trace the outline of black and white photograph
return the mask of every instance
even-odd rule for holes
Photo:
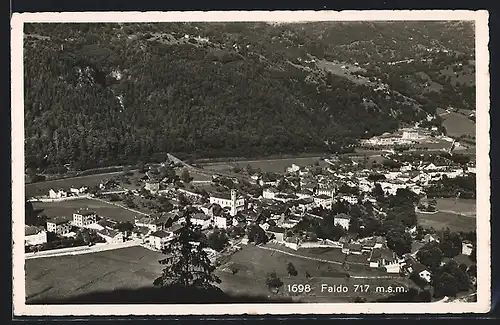
[[[318,12],[39,13],[12,16],[12,117],[14,313],[19,315],[286,314],[487,312],[490,307],[490,241],[488,17],[487,11],[386,11]]]

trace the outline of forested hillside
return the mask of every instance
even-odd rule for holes
[[[437,107],[451,106],[474,109],[474,27],[463,23],[418,22],[370,23],[325,23],[298,24],[236,23],[48,24],[25,24],[24,66],[25,72],[25,149],[27,166],[44,170],[60,167],[66,164],[79,169],[165,159],[165,153],[169,152],[188,157],[254,156],[347,150],[360,138],[393,130],[403,123],[412,123],[434,115]]]

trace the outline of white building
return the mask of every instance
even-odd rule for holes
[[[151,193],[154,194],[158,192],[160,188],[160,183],[155,181],[146,181],[145,184],[144,188]]]
[[[103,228],[105,229],[97,230],[97,234],[106,241],[106,243],[110,244],[121,243],[124,241],[123,235],[121,232],[111,229]]]
[[[319,187],[317,191],[317,195],[325,195],[331,197],[333,197],[335,193],[335,190],[332,188],[326,188],[328,187],[323,188]]]
[[[71,229],[71,224],[70,226],[69,220],[63,217],[54,217],[47,221],[46,226],[47,224],[47,231],[55,233],[59,235],[64,235],[70,233]]]
[[[238,196],[236,190],[232,189],[229,197],[223,194],[214,194],[210,196],[210,204],[217,204],[223,208],[230,208],[230,216],[234,216],[239,212],[245,210],[245,200],[242,196]]]
[[[224,215],[220,216],[214,216],[213,219],[213,223],[215,227],[224,229],[232,225],[232,218],[231,218],[227,216]]]
[[[81,209],[74,213],[73,214],[73,225],[79,227],[84,227],[97,222],[97,215],[95,212],[88,209]]]
[[[30,226],[26,225],[25,226],[25,246],[29,246],[40,245],[46,243],[47,243],[47,233],[43,227]]]
[[[162,250],[169,241],[173,239],[173,235],[171,233],[162,230],[151,233],[149,237],[149,245],[154,248],[158,250]]]
[[[300,170],[300,166],[296,165],[297,164],[292,164],[292,166],[287,168],[287,172],[290,173],[295,173],[299,171]]]
[[[197,213],[192,216],[191,219],[192,224],[196,225],[200,225],[202,229],[206,229],[211,223],[212,219],[209,215],[202,213]]]
[[[432,275],[430,271],[425,268],[425,266],[419,263],[416,263],[412,268],[414,273],[418,274],[419,277],[429,283],[431,282],[431,277]]]
[[[474,247],[472,243],[468,241],[464,241],[463,243],[462,241],[462,254],[469,256],[471,255]]]
[[[350,204],[357,204],[358,202],[358,197],[350,195],[348,196],[341,196],[340,198],[341,200],[349,203]]]
[[[349,229],[350,222],[351,218],[349,215],[342,213],[340,214],[336,214],[338,215],[334,216],[334,225],[338,225],[342,227],[347,230]]]
[[[320,206],[326,209],[330,209],[331,208],[333,203],[333,199],[331,196],[323,195],[318,195],[313,198],[314,202],[317,206]]]
[[[404,131],[402,135],[402,138],[406,140],[417,141],[419,138],[419,133],[416,131]]]
[[[275,199],[276,194],[280,193],[279,192],[276,188],[270,187],[272,188],[267,188],[263,190],[263,195],[262,193],[263,198],[268,199]]]
[[[60,189],[56,192],[55,190],[51,189],[48,194],[50,196],[48,197],[53,199],[62,198],[66,198],[68,196],[67,192],[61,189]]]
[[[88,188],[86,187],[82,187],[78,188],[70,188],[70,192],[76,195],[81,195],[87,192]]]

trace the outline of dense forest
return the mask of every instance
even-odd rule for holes
[[[164,154],[171,152],[183,157],[250,157],[285,154],[337,152],[351,150],[357,139],[391,131],[403,124],[422,120],[435,113],[437,106],[453,105],[474,109],[474,28],[464,23],[418,22],[368,23],[331,22],[295,24],[242,23],[26,24],[24,45],[25,133],[26,166],[44,171],[69,164],[74,170],[166,159]],[[349,76],[319,66],[318,61],[343,63],[364,67]],[[461,69],[461,78],[441,76],[450,69]],[[424,77],[436,87],[430,90],[414,86],[421,84]],[[420,60],[418,64],[406,63],[397,67],[390,63],[410,59]],[[384,84],[386,91],[378,90]]]

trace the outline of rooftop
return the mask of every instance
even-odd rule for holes
[[[207,220],[211,217],[203,213],[197,213],[192,216],[193,219],[203,220]]]
[[[104,236],[112,238],[116,237],[119,233],[118,231],[110,229],[105,228],[101,230],[97,230],[98,233]]]
[[[267,231],[269,232],[278,233],[284,233],[285,231],[285,229],[281,227],[274,226],[270,226]]]
[[[95,211],[91,210],[87,208],[83,208],[79,209],[74,213],[79,214],[85,216],[94,215],[96,214]]]
[[[166,238],[171,236],[171,234],[165,231],[159,230],[161,231],[157,231],[150,234],[151,237]]]
[[[351,218],[350,216],[344,213],[340,213],[336,215],[335,214],[334,219],[343,219],[350,220]]]
[[[64,224],[69,222],[69,219],[67,217],[63,216],[55,216],[57,217],[53,217],[48,220],[47,219],[47,223],[52,223],[57,225]]]

